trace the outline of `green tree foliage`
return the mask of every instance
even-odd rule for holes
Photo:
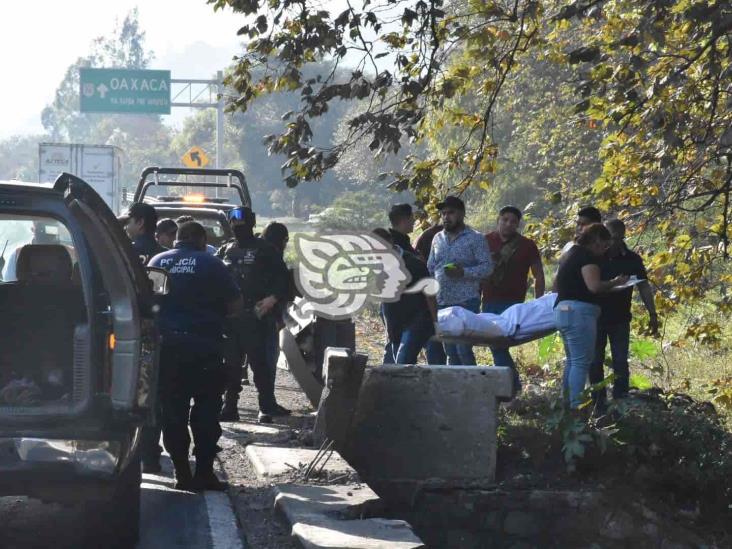
[[[360,230],[369,231],[377,227],[388,227],[387,213],[389,202],[389,195],[384,193],[377,195],[364,190],[343,193],[334,200],[330,207],[326,208],[318,217],[317,226],[322,229],[337,230]]]
[[[416,143],[390,184],[395,190],[410,189],[429,212],[436,199],[448,192],[464,193],[473,203],[490,200],[531,201],[534,220],[530,225],[546,250],[555,249],[568,238],[571,221],[579,204],[595,203],[609,216],[623,217],[646,250],[652,279],[661,287],[660,307],[665,313],[709,295],[722,310],[732,310],[729,267],[721,261],[728,253],[732,146],[731,52],[732,10],[728,1],[690,0],[459,0],[446,4],[441,0],[368,0],[331,15],[311,0],[207,0],[217,9],[227,6],[249,17],[239,33],[251,39],[228,82],[239,93],[233,107],[246,110],[254,99],[282,89],[299,93],[303,103],[268,141],[270,152],[285,155],[285,180],[289,186],[323,177],[354,145],[366,139],[373,153],[398,153],[406,143]],[[328,147],[322,147],[312,122],[341,100],[367,105],[366,110],[352,110],[346,122],[348,131]],[[721,333],[713,321],[701,317],[690,323],[687,335],[714,343]],[[305,76],[302,67],[320,59],[332,59],[337,67],[347,60],[353,69]]]
[[[228,82],[239,94],[233,106],[244,110],[260,95],[282,90],[299,91],[303,106],[287,116],[285,129],[268,140],[270,151],[287,157],[285,179],[288,185],[322,178],[325,172],[336,165],[344,151],[366,138],[375,153],[397,153],[407,141],[417,141],[424,136],[426,121],[445,107],[445,100],[463,93],[472,94],[481,114],[451,113],[454,119],[470,127],[468,140],[443,154],[424,159],[408,156],[405,170],[399,173],[391,185],[397,190],[414,190],[419,203],[433,202],[435,188],[444,188],[445,173],[461,172],[456,191],[464,191],[474,178],[493,171],[495,151],[490,138],[490,116],[506,76],[514,65],[517,54],[529,47],[536,32],[542,6],[534,0],[494,1],[473,0],[448,14],[441,0],[414,0],[397,3],[365,1],[361,9],[349,2],[347,9],[333,17],[315,2],[209,0],[217,10],[226,6],[251,17],[252,22],[239,31],[250,38],[247,55],[242,56]],[[342,100],[366,101],[370,109],[349,119],[347,136],[329,147],[318,147],[311,122]],[[326,58],[333,59],[337,67],[348,56],[357,56],[355,69],[306,77],[302,70],[306,63]],[[446,61],[456,57],[462,59],[447,70]]]
[[[169,163],[173,161],[170,151],[170,132],[162,123],[161,117],[157,115],[137,115],[133,116],[118,114],[81,113],[79,94],[79,69],[86,67],[109,67],[135,69],[147,69],[154,56],[145,47],[145,33],[140,27],[138,12],[135,8],[118,24],[112,35],[99,37],[93,41],[91,51],[87,56],[81,57],[67,69],[65,76],[56,91],[53,102],[42,111],[41,119],[51,141],[93,144],[106,144],[119,146],[126,154],[123,163],[122,181],[128,186],[133,185],[142,167]]]
[[[8,180],[15,179],[23,181],[38,181],[38,143],[44,140],[44,136],[30,135],[28,136],[13,136],[0,142],[0,180]]]
[[[145,33],[140,27],[137,9],[133,9],[117,27],[110,37],[100,36],[93,41],[91,51],[87,56],[81,57],[67,69],[65,76],[55,93],[54,101],[43,110],[41,119],[44,127],[53,140],[67,140],[71,142],[85,142],[98,136],[97,127],[102,120],[111,118],[120,123],[129,118],[122,115],[112,115],[80,112],[80,92],[79,69],[90,67],[107,67],[135,69],[146,69],[153,58],[153,54],[145,49]]]
[[[729,267],[719,263],[727,256],[730,234],[730,195],[732,180],[732,8],[729,2],[681,0],[672,1],[643,0],[634,1],[576,2],[565,6],[557,16],[551,39],[569,64],[576,68],[581,96],[574,110],[606,128],[601,150],[603,169],[587,194],[601,209],[631,220],[637,233],[657,235],[660,244],[650,255],[651,273],[664,290],[661,309],[669,312],[706,296],[727,312],[731,304]],[[687,335],[711,342],[719,341],[720,329],[710,318],[699,318],[689,324]],[[563,37],[571,27],[580,27],[582,45],[568,45]]]

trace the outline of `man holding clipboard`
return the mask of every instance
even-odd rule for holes
[[[659,323],[655,307],[653,291],[647,279],[646,269],[640,256],[628,248],[625,242],[625,225],[620,219],[614,219],[605,224],[611,234],[612,244],[601,266],[602,280],[608,280],[620,275],[626,275],[630,277],[629,283],[605,294],[600,297],[601,314],[598,323],[595,358],[590,369],[590,383],[594,385],[604,380],[604,363],[606,344],[610,342],[612,361],[612,368],[615,375],[613,394],[614,399],[626,397],[629,389],[629,366],[628,361],[630,337],[631,308],[633,287],[637,286],[641,297],[650,317],[649,329],[654,336],[658,334]],[[606,398],[606,389],[594,393],[593,398],[600,407],[604,406]]]

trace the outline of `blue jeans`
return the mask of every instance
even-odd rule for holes
[[[569,300],[557,303],[554,310],[554,318],[564,344],[566,356],[566,360],[563,378],[563,386],[565,397],[569,402],[571,408],[576,410],[582,403],[582,396],[595,355],[595,344],[597,332],[597,321],[601,309],[596,305],[586,302]]]
[[[438,341],[430,340],[426,345],[425,349],[428,365],[445,365],[447,361],[444,345]]]
[[[399,347],[396,356],[396,364],[416,364],[420,350],[427,345],[430,339],[435,334],[432,319],[429,315],[422,314],[403,330]]]
[[[499,348],[489,347],[493,356],[495,366],[506,366],[515,369],[515,364],[511,356],[508,348]],[[499,315],[511,306],[521,302],[513,301],[493,301],[482,304],[482,313],[490,313]]]
[[[476,360],[473,351],[472,346],[467,344],[445,344],[444,348],[447,355],[447,365],[476,365]],[[455,304],[475,313],[478,313],[480,309],[480,299],[476,297],[460,304]],[[447,305],[439,307],[442,309],[448,307]]]
[[[384,354],[382,364],[395,364],[396,354],[394,348],[395,347],[394,342],[390,339],[389,334],[387,316],[386,310],[383,303],[380,307],[380,315],[385,328],[386,341],[384,347]]]
[[[615,377],[613,388],[613,398],[621,398],[627,395],[629,388],[629,366],[628,362],[630,338],[630,322],[625,322],[610,324],[606,324],[601,321],[598,325],[594,359],[590,373],[590,381],[592,385],[602,382],[604,378],[604,370],[605,348],[609,339],[612,359],[612,367]],[[593,395],[599,402],[604,402],[606,398],[606,389],[601,389]]]

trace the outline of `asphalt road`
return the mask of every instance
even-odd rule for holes
[[[144,475],[142,487],[141,529],[138,549],[236,549],[242,547],[233,512],[227,494],[210,492],[199,494],[178,491],[174,490],[170,462],[164,458],[164,472],[160,475]],[[61,549],[68,548],[79,549],[82,545],[81,537],[85,518],[80,507],[48,504],[22,497],[0,497],[0,549]],[[106,547],[106,540],[100,539],[98,547]]]

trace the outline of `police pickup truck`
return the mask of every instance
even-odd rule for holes
[[[251,206],[251,200],[246,181],[242,171],[231,169],[201,169],[148,167],[143,170],[134,195],[134,202],[144,202],[153,206],[158,214],[158,219],[170,218],[174,220],[182,216],[190,216],[203,225],[207,233],[208,244],[218,248],[233,237],[226,215],[227,210],[240,206]]]

